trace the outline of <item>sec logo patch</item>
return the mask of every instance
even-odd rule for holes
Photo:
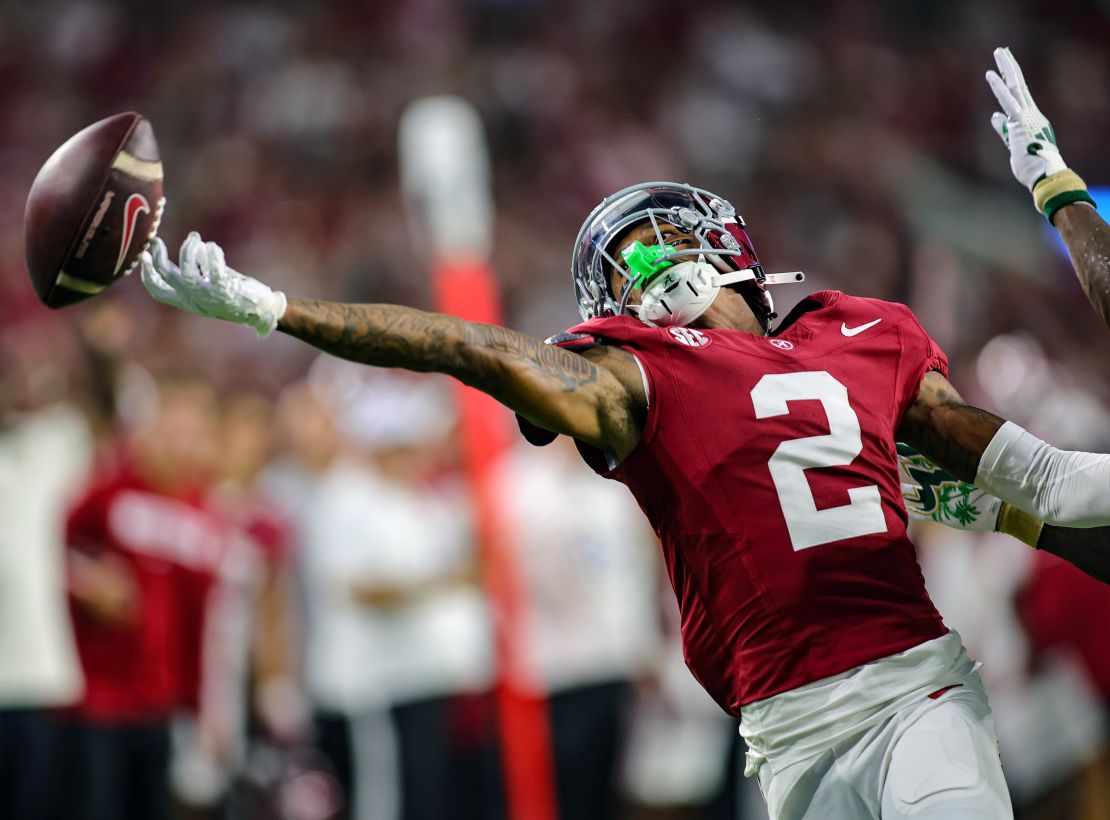
[[[707,346],[711,343],[711,339],[707,335],[696,329],[684,327],[672,327],[667,329],[674,340],[685,346],[689,347],[698,348]]]

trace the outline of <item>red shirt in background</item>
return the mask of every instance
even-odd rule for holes
[[[292,523],[272,504],[259,496],[250,496],[242,500],[241,509],[237,516],[238,523],[266,563],[274,566],[283,564],[291,554],[294,541]]]
[[[77,708],[78,713],[93,719],[115,722],[158,720],[169,716],[178,705],[196,705],[206,601],[220,565],[232,545],[234,532],[226,522],[204,507],[200,491],[185,498],[172,498],[155,491],[128,466],[125,459],[101,467],[68,517],[66,531],[67,547],[95,557],[111,553],[130,569],[139,595],[135,616],[125,625],[101,623],[71,599],[71,612],[76,642],[86,681],[85,696]]]
[[[1110,653],[1106,649],[1105,625],[1110,618],[1110,598],[1103,583],[1091,577],[1054,555],[1038,551],[1033,573],[1019,597],[1019,612],[1034,648],[1039,651],[1062,650],[1074,652],[1083,662],[1095,687],[1104,701],[1110,702]]]

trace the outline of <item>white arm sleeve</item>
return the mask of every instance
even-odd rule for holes
[[[1048,524],[1071,527],[1093,527],[1110,525],[1110,455],[1060,450],[1040,440],[1012,422],[1006,422],[998,431],[984,452],[980,462],[975,484],[1019,508],[1035,515]]]

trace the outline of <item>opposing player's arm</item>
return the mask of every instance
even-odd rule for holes
[[[465,321],[456,317],[395,305],[335,303],[291,298],[277,328],[328,353],[353,361],[378,366],[445,373],[488,394],[538,425],[608,450],[621,459],[637,444],[647,401],[638,367],[630,354],[615,348],[599,347],[581,354],[545,344],[540,340],[503,327]]]
[[[1094,208],[1084,202],[1078,202],[1060,208],[1055,214],[1053,222],[1066,246],[1078,278],[1089,300],[1105,323],[1110,327],[1110,227]]]
[[[1087,574],[1105,583],[1110,583],[1110,528],[1105,527],[1082,529],[1045,525],[1036,544],[1037,548],[1056,555],[1072,564]]]
[[[1010,165],[1016,179],[1031,191],[1035,207],[1058,229],[1067,248],[1077,275],[1090,301],[1104,321],[1110,326],[1110,227],[1095,211],[1094,202],[1081,178],[1065,164],[1058,148],[1055,131],[1034,101],[1016,59],[1008,48],[998,48],[994,53],[998,70],[987,71],[987,81],[1001,108],[991,119],[992,125],[1010,154]]]
[[[1047,524],[1071,527],[1098,527],[1110,525],[1110,455],[1060,450],[1030,434],[1019,426],[966,403],[939,372],[930,372],[922,380],[918,397],[905,414],[898,434],[960,479],[975,484],[1005,501],[1036,515]]]
[[[990,492],[1013,508],[998,513],[999,529],[1060,556],[1099,580],[1110,583],[1110,455],[1061,451],[1033,437],[1018,426],[966,403],[940,373],[933,371],[924,376],[918,397],[905,415],[897,435],[958,478]],[[1030,537],[1030,517],[1047,523]]]

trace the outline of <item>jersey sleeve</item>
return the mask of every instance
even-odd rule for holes
[[[576,332],[572,329],[552,336],[545,340],[545,344],[559,347],[575,352],[581,352],[591,348],[600,343],[600,339],[592,333],[586,332]],[[527,442],[535,446],[546,446],[558,438],[558,434],[537,425],[519,414],[514,414],[516,419],[519,430]]]
[[[585,321],[547,339],[545,343],[575,352],[581,352],[600,345],[610,345],[621,348],[634,356],[643,378],[649,406],[648,419],[652,421],[651,403],[655,390],[653,369],[646,364],[642,346],[656,330],[628,316],[598,318]],[[616,464],[604,451],[576,440],[575,444],[585,463],[595,472],[605,477],[609,477]],[[550,445],[559,435],[537,425],[517,413],[516,420],[520,432],[529,443],[538,446]]]
[[[919,395],[921,381],[929,371],[939,371],[947,380],[949,369],[949,360],[940,347],[922,326],[909,308],[903,308],[907,318],[900,324],[901,338],[901,376],[902,391],[899,408],[899,419],[907,411]]]
[[[639,442],[633,452],[641,449],[653,437],[658,415],[655,409],[658,378],[652,352],[657,344],[656,329],[627,316],[590,320],[571,329],[569,333],[591,335],[594,344],[604,344],[619,348],[632,355],[640,371],[647,401],[647,415]],[[613,474],[619,463],[601,450],[576,440],[575,444],[584,462],[598,475],[608,478],[616,478]]]

